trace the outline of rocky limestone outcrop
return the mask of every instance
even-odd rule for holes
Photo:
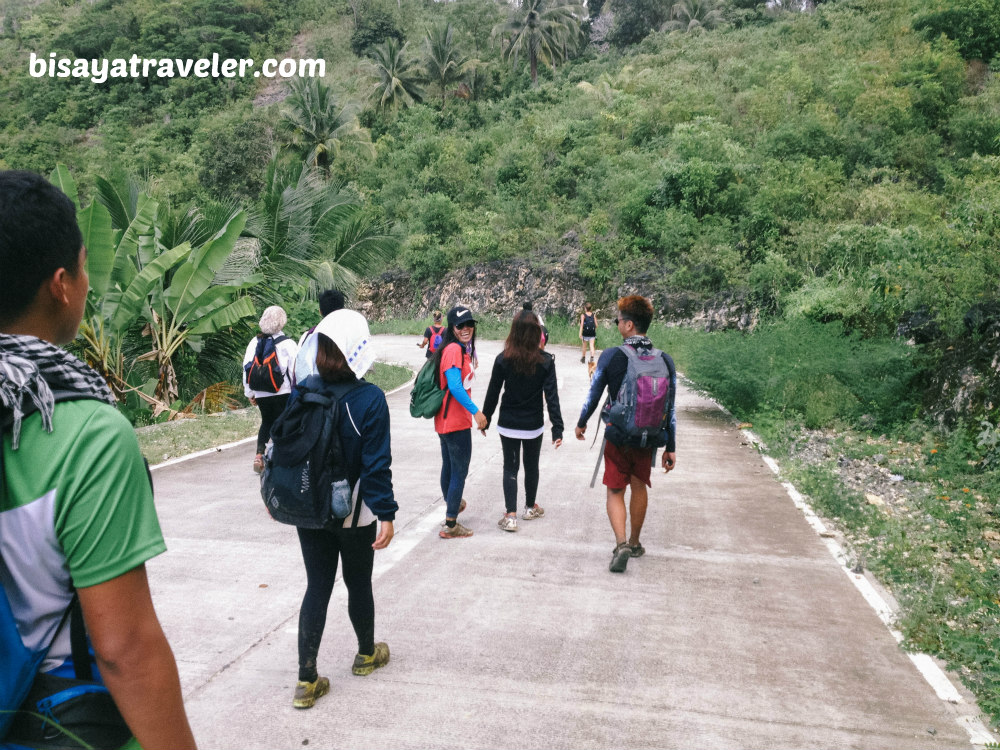
[[[483,263],[451,271],[444,278],[430,286],[415,283],[405,272],[397,271],[386,273],[359,286],[356,295],[356,307],[371,320],[428,317],[435,308],[444,311],[459,303],[467,305],[477,313],[506,318],[528,302],[547,319],[560,316],[575,319],[587,301],[595,305],[599,318],[612,319],[616,312],[614,300],[625,294],[642,294],[651,298],[658,319],[670,325],[690,326],[705,330],[752,329],[758,324],[759,312],[746,297],[731,293],[708,298],[691,293],[658,291],[655,287],[670,287],[663,283],[650,285],[625,279],[601,301],[588,293],[579,271],[579,260],[582,250],[575,232],[563,236],[560,247],[547,251],[539,251],[534,257]]]

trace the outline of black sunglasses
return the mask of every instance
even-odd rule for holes
[[[620,317],[622,318],[616,317],[614,319],[614,323],[616,326],[618,325],[620,320],[624,322],[630,321],[631,319],[624,316]]]
[[[474,321],[467,321],[469,322],[464,322],[456,325],[455,328],[458,330],[469,328],[474,328],[476,324]]]

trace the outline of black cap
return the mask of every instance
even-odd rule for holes
[[[453,327],[466,322],[477,323],[470,309],[462,305],[458,305],[449,310],[447,314],[448,326]]]

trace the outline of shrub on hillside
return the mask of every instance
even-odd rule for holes
[[[866,414],[882,426],[899,423],[911,416],[919,397],[913,388],[915,369],[912,350],[897,341],[863,341],[855,335],[846,334],[840,323],[822,324],[798,318],[760,327],[751,335],[728,331],[689,340],[681,355],[685,372],[698,386],[704,388],[742,419],[753,420],[757,414],[772,412],[801,417],[810,428],[828,426],[838,420],[853,421]]]
[[[395,38],[401,45],[406,39],[393,13],[386,8],[376,5],[367,8],[358,20],[350,42],[352,50],[357,57],[365,57],[370,49],[381,44],[390,38]]]
[[[978,59],[988,63],[1000,52],[1000,0],[953,0],[948,6],[940,10],[921,15],[914,22],[914,28],[925,33],[927,37],[933,39],[943,34],[956,42],[963,57],[967,60]]]

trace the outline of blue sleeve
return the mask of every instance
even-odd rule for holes
[[[463,386],[461,370],[457,367],[450,367],[445,373],[449,391],[453,398],[471,414],[476,414],[479,410],[471,399]]]

